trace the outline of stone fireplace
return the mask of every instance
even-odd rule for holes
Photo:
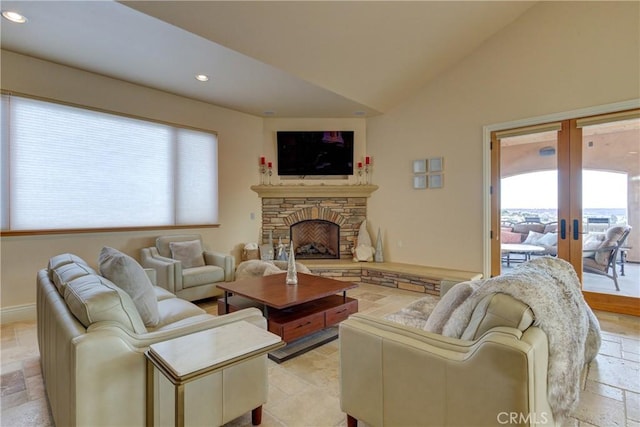
[[[351,251],[355,244],[360,225],[367,217],[367,199],[378,187],[374,185],[317,185],[277,186],[262,185],[250,187],[262,198],[262,227],[261,234],[262,242],[267,243],[270,232],[276,245],[280,239],[286,246],[293,240],[297,258],[340,259],[348,259],[352,257]]]

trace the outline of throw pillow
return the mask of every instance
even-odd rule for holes
[[[100,271],[102,275],[128,294],[131,298],[145,326],[154,327],[158,325],[160,318],[157,300],[153,287],[147,275],[142,267],[131,257],[111,247],[104,247],[101,251],[98,259]]]
[[[424,327],[425,331],[441,334],[445,324],[449,319],[453,311],[468,298],[479,285],[478,283],[471,281],[459,283],[453,286],[449,291],[444,294],[429,316]]]
[[[521,243],[521,235],[520,233],[516,233],[509,231],[503,231],[505,230],[501,231],[501,243],[513,243],[517,244]]]
[[[527,238],[521,243],[525,244],[536,245],[538,241],[542,236],[543,238],[543,234],[538,232],[533,231],[529,231]]]
[[[583,250],[588,251],[593,251],[599,248],[605,238],[604,233],[589,233],[583,241]]]
[[[545,233],[542,237],[537,240],[537,244],[545,246],[556,246],[557,244],[557,234],[555,233]]]
[[[200,240],[195,240],[191,241],[175,242],[170,242],[169,246],[172,254],[172,258],[181,262],[183,268],[201,267],[205,265],[202,246]]]

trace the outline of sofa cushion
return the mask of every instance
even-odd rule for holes
[[[475,340],[494,327],[505,326],[516,328],[523,331],[533,324],[534,318],[533,312],[528,305],[506,294],[500,293],[494,293],[486,296],[478,303],[474,310],[467,326],[460,338],[467,340]]]
[[[159,301],[160,320],[157,326],[149,329],[152,331],[161,328],[166,329],[167,326],[185,319],[207,313],[205,311],[191,302],[178,298],[172,298]]]
[[[82,276],[85,276],[91,274],[98,274],[90,267],[83,263],[71,262],[73,263],[59,265],[59,266],[52,270],[52,280],[61,295],[64,295],[64,288],[68,282]]]
[[[192,241],[170,242],[169,245],[171,252],[172,258],[181,262],[184,269],[204,266],[205,264],[201,242],[198,240],[190,240]]]
[[[471,281],[466,282],[462,282],[455,285],[441,297],[441,298],[430,314],[424,327],[424,330],[440,334],[442,333],[442,329],[454,310],[468,298],[477,287],[477,283]]]
[[[166,289],[159,286],[153,286],[153,289],[157,300],[160,301],[171,298],[176,298],[176,295],[167,290]]]
[[[67,283],[65,288],[64,299],[69,309],[76,318],[87,328],[93,323],[103,321],[114,321],[129,331],[141,334],[148,332],[133,302],[127,293],[105,278],[97,275],[88,275],[79,277]]]
[[[132,299],[143,321],[146,326],[154,327],[158,324],[159,320],[158,304],[156,295],[152,285],[144,269],[131,257],[113,248],[108,247],[104,247],[99,256],[99,262],[101,274],[126,292]]]
[[[70,253],[63,253],[55,256],[49,259],[48,265],[48,269],[49,279],[53,281],[53,271],[60,266],[71,263],[76,263],[81,264],[88,265],[88,263],[78,256]]]

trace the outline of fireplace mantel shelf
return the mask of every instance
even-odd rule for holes
[[[254,185],[249,188],[254,191],[262,198],[304,197],[370,197],[371,194],[378,189],[378,185]]]

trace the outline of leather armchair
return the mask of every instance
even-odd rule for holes
[[[141,249],[141,265],[146,268],[154,268],[157,273],[157,285],[166,289],[180,298],[192,301],[210,297],[223,295],[223,291],[217,288],[216,283],[234,280],[235,264],[235,258],[231,255],[208,250],[202,252],[204,265],[186,268],[181,261],[176,259],[172,256],[171,243],[176,242],[188,242],[199,241],[202,248],[202,240],[200,235],[194,234],[161,236],[156,239],[156,246]]]
[[[545,333],[538,327],[529,326],[533,318],[527,307],[509,296],[499,294],[489,304],[501,312],[500,316],[485,316],[478,330],[478,336],[468,340],[452,338],[398,323],[356,313],[340,324],[341,409],[348,414],[348,427],[356,427],[358,419],[369,426],[407,426],[411,425],[458,426],[493,426],[513,422],[510,417],[517,416],[516,425],[554,425],[554,420],[547,398],[548,341]],[[512,326],[495,326],[502,323],[502,313],[512,318]]]

